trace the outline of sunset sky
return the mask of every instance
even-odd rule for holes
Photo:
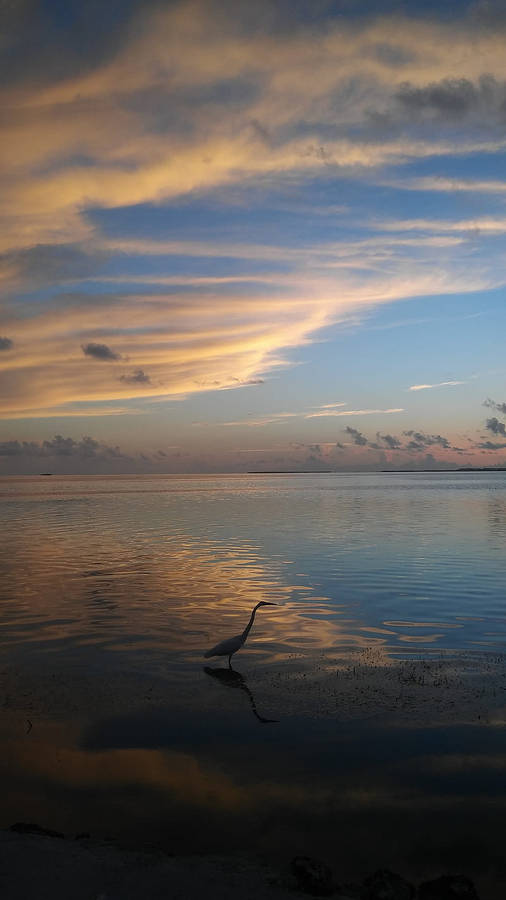
[[[0,283],[0,474],[53,472],[88,473],[416,468],[506,464],[506,310],[506,15],[503,2],[283,2],[162,2],[55,0],[4,0],[0,5],[1,126]]]

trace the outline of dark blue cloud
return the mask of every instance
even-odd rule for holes
[[[500,421],[495,417],[486,420],[486,428],[490,431],[495,434],[501,434],[506,436],[506,424]]]
[[[368,445],[368,441],[363,434],[356,429],[348,425],[345,429],[346,433],[352,438],[354,444],[360,446],[364,446]]]
[[[83,353],[86,355],[102,361],[112,361],[121,359],[121,356],[106,345],[92,342],[82,346]]]

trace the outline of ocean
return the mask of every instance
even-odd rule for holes
[[[423,876],[450,866],[487,873],[502,865],[504,796],[506,650],[506,472],[436,472],[278,475],[4,477],[0,479],[0,699],[2,828],[22,819],[62,831],[164,845],[174,852],[251,852],[280,857],[301,853],[339,860],[350,877],[376,865],[403,866]],[[203,658],[204,651],[223,638],[243,631],[253,607],[262,600],[277,604],[259,610],[246,645],[232,660]]]

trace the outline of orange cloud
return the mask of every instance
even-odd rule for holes
[[[194,288],[193,293],[109,295],[55,301],[45,311],[7,306],[3,318],[16,344],[8,359],[1,358],[0,417],[76,414],[76,402],[93,409],[105,401],[123,413],[127,398],[182,396],[204,389],[234,387],[286,363],[285,350],[312,341],[320,328],[365,314],[373,306],[409,297],[478,290],[504,283],[502,267],[484,269],[470,260],[447,255],[466,244],[461,232],[504,233],[506,225],[499,217],[448,223],[419,220],[372,224],[376,231],[403,231],[402,236],[374,235],[364,240],[303,247],[232,244],[222,241],[156,241],[102,234],[87,215],[89,210],[164,203],[187,194],[287,177],[296,182],[337,171],[377,178],[381,166],[450,153],[494,152],[506,146],[502,137],[420,136],[406,127],[386,138],[370,130],[370,109],[390,111],[401,79],[416,89],[439,79],[480,79],[483,59],[495,79],[506,78],[503,35],[487,30],[478,33],[427,21],[378,19],[353,26],[339,20],[320,33],[311,29],[275,35],[242,32],[235,22],[215,22],[205,6],[190,1],[146,15],[113,56],[76,77],[3,88],[0,95],[6,116],[0,151],[3,167],[0,224],[0,278],[12,291],[23,281],[23,252],[42,246],[79,245],[83,253],[108,253],[120,260],[124,254],[201,256],[265,261],[261,275],[246,270],[224,276],[168,273],[133,277],[132,285]],[[108,363],[107,370],[96,360],[82,360],[81,344],[106,344],[123,359]],[[144,372],[144,382],[129,379],[131,371]],[[233,284],[250,286],[246,296]],[[430,231],[406,238],[405,231]],[[204,293],[214,284],[216,294]]]

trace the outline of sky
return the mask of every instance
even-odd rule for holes
[[[279,470],[352,471],[506,465],[506,362],[504,357],[506,258],[506,15],[502,2],[356,2],[352,0],[138,2],[134,0],[0,0],[1,137],[0,142],[0,474],[222,472]]]

